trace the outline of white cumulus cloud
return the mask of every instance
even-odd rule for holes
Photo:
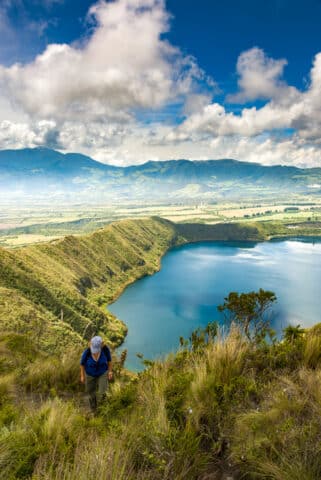
[[[88,11],[88,31],[86,36],[73,44],[49,44],[46,49],[29,63],[17,63],[11,66],[0,65],[0,148],[18,148],[44,145],[66,151],[76,151],[88,154],[101,161],[122,165],[134,164],[153,159],[188,158],[192,159],[231,158],[268,164],[321,165],[321,53],[316,55],[311,69],[309,85],[302,91],[286,83],[283,76],[287,60],[270,58],[262,49],[255,47],[240,53],[236,67],[238,78],[238,92],[228,96],[224,104],[212,98],[217,92],[217,86],[198,65],[196,60],[168,42],[165,35],[170,26],[170,17],[166,9],[165,0],[101,0]],[[0,4],[0,26],[8,39],[12,33],[3,9]],[[237,113],[231,109],[231,102],[241,103],[241,112]],[[252,106],[255,100],[264,100],[262,107]]]
[[[170,131],[164,140],[172,143],[185,141],[189,139],[195,141],[202,139],[213,139],[219,137],[228,137],[235,136],[254,137],[267,132],[271,133],[288,129],[293,130],[299,137],[307,142],[312,140],[316,145],[321,143],[321,52],[315,56],[310,75],[310,83],[305,91],[300,91],[284,83],[280,84],[272,82],[269,88],[265,89],[266,94],[270,91],[270,96],[274,97],[259,108],[255,107],[243,107],[240,114],[231,113],[222,105],[218,103],[211,103],[201,106],[198,111],[193,112],[178,126]],[[277,71],[280,66],[275,66],[275,61],[264,56],[265,64],[270,65],[272,70]],[[252,88],[251,98],[257,97],[260,90],[263,95],[262,83],[258,82],[255,96]],[[243,95],[246,90],[249,99],[250,91],[248,87],[239,94]],[[248,57],[245,51],[239,57]],[[253,53],[252,49],[249,53],[250,58]],[[259,67],[259,76],[263,73]]]
[[[262,49],[255,47],[242,53],[239,57],[237,63],[237,72],[239,76],[238,83],[240,90],[237,94],[227,96],[228,101],[236,103],[245,103],[246,101],[260,99],[269,99],[279,97],[285,93],[289,88],[281,78],[283,74],[284,68],[287,64],[287,59],[275,59],[268,57]]]
[[[113,119],[126,122],[134,109],[151,109],[160,108],[180,96],[189,93],[192,89],[193,81],[203,75],[193,59],[182,55],[179,49],[174,47],[161,37],[167,31],[169,18],[163,0],[119,0],[114,2],[101,1],[90,8],[89,15],[95,23],[93,33],[83,42],[75,45],[59,44],[52,44],[31,63],[26,65],[16,64],[8,68],[0,66],[0,80],[2,88],[25,112],[34,117],[64,119],[73,120],[78,117],[84,120]]]

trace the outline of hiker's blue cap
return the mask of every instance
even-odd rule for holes
[[[101,351],[102,343],[102,339],[100,336],[96,336],[91,339],[90,346],[91,353],[95,354],[100,352]]]

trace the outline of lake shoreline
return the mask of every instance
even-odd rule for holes
[[[30,312],[30,318],[35,319],[40,337],[39,344],[44,351],[52,351],[66,344],[80,345],[98,332],[102,334],[112,348],[123,344],[127,331],[126,325],[109,312],[109,306],[119,299],[127,288],[139,279],[151,276],[162,269],[163,257],[173,248],[202,241],[217,242],[245,241],[260,242],[277,237],[319,237],[321,231],[314,222],[298,224],[290,232],[285,224],[278,222],[247,222],[212,224],[177,224],[162,218],[154,216],[145,218],[117,221],[89,234],[78,236],[69,235],[53,242],[44,243],[13,249],[0,248],[0,283],[3,306],[0,313],[0,323],[3,331],[17,331],[23,327],[28,332],[32,330],[32,323],[25,321],[25,311]]]
[[[188,241],[183,243],[179,243],[171,246],[159,257],[158,262],[158,268],[150,273],[145,273],[133,279],[131,279],[119,286],[119,288],[115,294],[111,298],[111,300],[103,304],[103,309],[108,311],[108,307],[117,301],[127,288],[132,285],[137,281],[142,279],[153,275],[161,270],[161,262],[165,255],[166,255],[171,251],[176,249],[190,244],[209,243],[223,243],[232,245],[241,241],[237,240],[223,240],[204,239],[200,240]],[[252,244],[256,244],[260,243],[277,241],[296,240],[301,241],[307,239],[315,238],[321,241],[321,232],[319,236],[315,234],[299,236],[295,235],[290,235],[286,236],[281,235],[279,236],[275,235],[261,240],[244,240],[245,244],[247,242]]]
[[[168,248],[159,259],[157,271],[156,268],[150,275],[144,275],[129,283],[124,287],[116,299],[112,302],[108,304],[108,309],[112,307],[119,299],[122,294],[127,291],[127,287],[132,286],[136,283],[136,280],[141,280],[145,277],[151,277],[156,273],[161,271],[163,264],[163,259],[168,253],[173,252],[190,245],[205,244],[202,246],[227,246],[243,248],[254,247],[260,244],[278,243],[281,243],[287,240],[311,243],[315,239],[316,243],[320,243],[321,237],[314,235],[291,235],[286,238],[284,237],[274,237],[269,239],[259,240],[246,240],[239,241],[223,240],[203,240],[190,242],[190,241],[181,242]],[[129,330],[128,333],[132,330],[133,326],[129,324],[125,317],[111,309],[112,313],[118,318],[121,318]],[[258,281],[257,285],[252,286],[252,290],[258,289],[261,285]],[[123,346],[126,341],[127,344],[128,336],[127,334],[120,346]],[[137,319],[141,316],[137,312]],[[158,310],[156,303],[155,310]],[[242,291],[241,288],[236,291]],[[223,301],[223,297],[219,300]],[[136,334],[134,338],[137,338]]]

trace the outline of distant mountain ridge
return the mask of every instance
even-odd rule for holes
[[[302,194],[321,193],[321,168],[304,169],[291,166],[269,166],[230,159],[208,160],[183,160],[149,161],[143,164],[121,167],[100,163],[85,155],[74,153],[65,154],[45,148],[34,149],[10,150],[0,151],[0,187],[3,192],[31,195],[56,195],[60,196],[77,194],[81,197],[127,200],[139,200],[146,197],[150,199],[184,199],[191,198],[209,200],[218,200],[224,198],[235,198],[253,197],[257,194],[268,196],[283,193],[295,193]]]

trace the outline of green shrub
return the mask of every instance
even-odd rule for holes
[[[183,425],[185,421],[188,410],[186,408],[186,404],[188,401],[188,394],[190,386],[193,376],[191,372],[182,372],[171,367],[168,372],[169,380],[165,390],[165,401],[166,409],[169,420],[173,422],[178,425]]]
[[[36,462],[43,457],[50,458],[51,467],[54,468],[56,462],[62,457],[72,457],[76,446],[85,433],[85,423],[83,419],[71,404],[55,399],[44,404],[39,410],[32,412],[27,412],[18,419],[15,424],[5,427],[0,430],[0,466],[2,474],[5,478],[12,479],[25,479],[30,478],[34,470]]]
[[[79,382],[79,373],[80,351],[71,350],[66,352],[60,357],[49,356],[35,361],[27,367],[21,379],[21,383],[28,392],[37,392],[47,394],[53,390],[57,392],[72,391],[72,392],[79,391],[83,389]]]
[[[107,398],[105,403],[101,406],[100,410],[100,414],[105,418],[108,423],[117,421],[127,415],[129,415],[133,408],[137,399],[137,381],[133,380],[129,382],[122,385],[118,382],[111,385],[111,391]]]
[[[286,480],[315,479],[320,478],[321,470],[321,371],[313,372],[306,370],[300,370],[294,375],[292,380],[286,377],[276,381],[266,389],[266,400],[262,402],[259,409],[246,412],[236,417],[231,449],[233,460],[237,462],[240,469],[247,478],[271,478],[277,480]]]

